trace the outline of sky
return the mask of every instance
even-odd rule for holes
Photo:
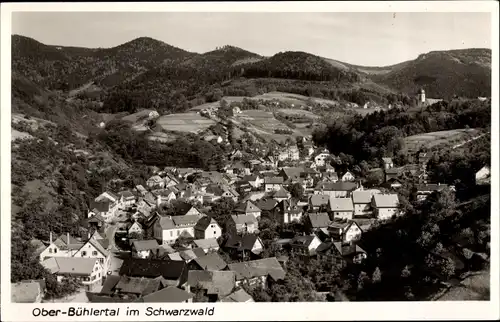
[[[241,12],[237,13],[155,12],[14,12],[12,16],[12,33],[31,37],[45,44],[53,45],[87,47],[113,47],[139,37],[150,37],[189,51],[201,53],[213,50],[218,46],[233,45],[261,55],[268,56],[285,51],[302,51],[352,64],[367,66],[386,66],[417,58],[421,54],[429,51],[468,48],[491,48],[491,17],[489,13],[454,13],[448,12],[384,13],[285,13]]]

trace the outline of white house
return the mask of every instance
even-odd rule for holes
[[[391,218],[396,215],[399,215],[399,199],[397,194],[375,194],[372,198],[372,206],[374,210],[374,213],[377,219],[382,220],[386,220]]]
[[[369,191],[354,191],[352,194],[352,200],[354,208],[354,215],[355,217],[364,216],[370,216],[373,214],[372,203],[371,204],[373,192]]]
[[[152,254],[158,250],[160,246],[156,240],[137,240],[133,242],[132,249],[133,253],[135,257],[144,259],[149,258]]]
[[[336,198],[350,197],[352,192],[358,190],[358,185],[353,182],[345,182],[339,181],[341,182],[321,182],[317,184],[314,190],[314,194],[326,194]]]
[[[176,199],[176,195],[174,190],[169,188],[170,189],[166,189],[158,190],[153,192],[153,195],[156,196],[156,204],[158,208],[163,203],[169,204],[171,201]]]
[[[96,197],[91,205],[92,212],[91,210],[88,215],[89,218],[95,215],[100,215],[105,218],[109,218],[111,216],[115,215],[118,210],[123,204],[123,198],[114,194],[114,193],[107,191]]]
[[[314,157],[314,162],[316,165],[317,166],[325,166],[326,162],[326,161],[330,156],[330,155],[329,151],[325,150],[324,151],[318,154]]]
[[[341,178],[341,181],[346,182],[351,182],[355,180],[355,178],[353,174],[350,172],[348,171],[344,173]]]
[[[93,238],[90,238],[74,255],[73,257],[90,258],[97,259],[102,266],[104,272],[108,272],[110,264],[110,260],[111,256],[110,251],[106,249],[108,241],[106,240],[97,240]]]
[[[297,236],[291,240],[291,249],[293,254],[304,255],[308,256],[313,255],[315,251],[319,246],[321,244],[321,240],[314,234],[311,235]]]
[[[165,187],[165,180],[160,177],[161,176],[155,175],[148,179],[146,183],[149,188],[153,189],[157,188],[156,189],[160,188],[160,189]]]
[[[328,228],[328,231],[333,239],[342,241],[344,243],[350,243],[355,242],[361,239],[362,231],[358,224],[354,221],[350,221],[346,222],[332,222]]]
[[[125,206],[131,206],[136,203],[137,199],[135,195],[132,192],[128,191],[122,191],[117,194],[122,201],[122,204]]]
[[[198,248],[204,249],[202,250],[206,253],[208,253],[214,251],[218,251],[219,249],[219,245],[216,238],[211,238],[207,239],[198,239],[193,241],[194,245]]]
[[[353,205],[352,200],[351,198],[338,198],[330,197],[329,202],[329,207],[334,219],[345,219],[352,220],[353,218],[354,209]]]
[[[51,257],[71,257],[82,247],[83,243],[70,236],[69,233],[65,235],[61,235],[60,237],[53,241],[52,233],[51,231],[49,244],[40,254],[40,261],[42,261],[46,258]]]
[[[102,283],[103,278],[105,275],[105,271],[101,263],[98,258],[65,257],[52,257],[43,261],[41,265],[53,274],[57,276],[57,280],[60,282],[67,276],[73,277],[79,279],[82,283],[86,291],[95,291]]]
[[[261,217],[261,209],[256,206],[255,204],[250,201],[244,201],[246,202],[242,202],[235,207],[234,211],[238,214],[251,215],[258,219]]]
[[[142,235],[143,235],[144,231],[141,224],[137,221],[135,221],[130,227],[128,230],[128,234],[129,236],[133,234]]]
[[[153,227],[153,232],[155,239],[159,240],[163,244],[172,244],[181,236],[185,237],[189,237],[193,238],[195,236],[195,232],[194,228],[198,221],[205,215],[199,214],[194,215],[174,216],[160,216],[159,220],[156,221]]]
[[[394,167],[394,164],[392,158],[386,157],[384,158],[382,158],[382,160],[384,167],[385,170],[390,169]]]
[[[231,217],[235,224],[237,232],[240,233],[253,233],[258,231],[258,222],[254,215],[232,215]]]
[[[265,177],[264,180],[265,191],[268,192],[275,190],[273,191],[275,191],[279,190],[282,186],[284,181],[283,177]]]
[[[205,216],[200,219],[197,223],[194,228],[194,237],[197,239],[215,239],[219,238],[222,234],[222,230],[218,223],[211,217]]]

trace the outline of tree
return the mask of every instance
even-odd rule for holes
[[[372,282],[375,283],[379,283],[381,281],[382,275],[381,271],[380,270],[377,266],[372,274]]]
[[[441,274],[443,274],[446,278],[450,278],[455,272],[455,265],[454,261],[450,258],[446,258],[441,262],[440,269]]]
[[[292,197],[296,199],[300,199],[302,198],[304,193],[304,189],[302,185],[299,183],[295,183],[290,186],[289,191]]]

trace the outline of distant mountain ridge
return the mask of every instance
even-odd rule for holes
[[[491,95],[491,50],[478,48],[443,51],[434,51],[419,55],[416,59],[389,66],[375,67],[358,66],[304,52],[291,51],[283,52],[267,57],[233,46],[224,46],[202,54],[190,52],[149,37],[141,37],[111,48],[87,48],[46,45],[28,37],[12,35],[12,71],[48,90],[60,90],[64,93],[93,84],[102,90],[101,100],[124,91],[135,97],[147,94],[148,103],[141,103],[141,107],[158,105],[168,97],[189,101],[207,92],[213,91],[238,78],[285,79],[292,81],[308,82],[314,87],[314,82],[322,82],[323,88],[346,90],[363,87],[365,83],[376,90],[369,95],[378,95],[383,98],[387,90],[413,96],[418,88],[424,88],[430,98],[448,98],[454,95],[472,97]],[[167,104],[172,106],[178,103],[177,99]],[[127,105],[137,103],[134,97]],[[378,89],[385,89],[377,94]],[[256,88],[257,92],[264,90]]]

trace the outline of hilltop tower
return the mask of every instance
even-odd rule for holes
[[[418,105],[424,105],[426,101],[425,91],[422,87],[417,93],[417,97]]]

